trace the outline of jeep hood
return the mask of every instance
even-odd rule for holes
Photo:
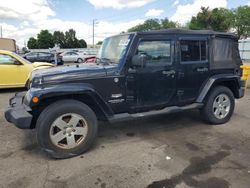
[[[31,76],[32,82],[32,86],[51,84],[70,83],[82,81],[85,79],[89,79],[93,78],[103,77],[107,76],[107,68],[102,65],[90,64],[85,64],[81,65],[63,66],[54,67],[47,69],[42,69],[33,71]],[[112,66],[108,66],[109,70]]]

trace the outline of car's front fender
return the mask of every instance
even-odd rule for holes
[[[112,116],[113,112],[109,105],[108,105],[99,93],[89,84],[75,84],[69,83],[71,84],[65,84],[52,86],[44,88],[31,88],[26,94],[26,95],[24,99],[24,103],[32,108],[35,108],[36,106],[43,105],[43,102],[49,101],[48,100],[53,102],[53,99],[66,99],[70,97],[71,97],[75,99],[83,99],[81,98],[88,95],[89,99],[93,100],[94,104],[99,107],[103,114],[107,117]],[[33,103],[31,98],[35,97],[35,96],[39,98],[39,102],[37,103]]]

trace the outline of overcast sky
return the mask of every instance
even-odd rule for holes
[[[112,35],[125,31],[129,28],[143,22],[145,20],[151,18],[163,18],[167,17],[171,20],[184,24],[191,19],[192,16],[197,14],[202,6],[213,8],[218,7],[234,8],[243,5],[250,5],[250,0],[73,0],[0,0],[0,24],[3,29],[3,37],[15,38],[19,46],[23,46],[24,42],[28,40],[29,37],[36,37],[36,34],[42,29],[47,29],[51,31],[58,30],[65,31],[71,28],[75,29],[77,33],[77,37],[85,39],[89,43],[91,43],[92,31],[92,20],[97,19],[96,30],[96,41],[102,40],[106,37]]]

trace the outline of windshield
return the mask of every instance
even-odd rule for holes
[[[123,59],[130,41],[130,36],[132,35],[119,35],[121,36],[116,36],[108,38],[104,40],[102,45],[97,56],[97,63],[110,64],[117,64],[119,63],[121,59]]]

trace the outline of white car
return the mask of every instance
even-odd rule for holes
[[[66,62],[75,62],[80,63],[84,62],[85,57],[83,57],[83,55],[79,53],[75,52],[65,52],[59,55],[61,56],[63,61]]]
[[[91,57],[96,56],[96,53],[91,51],[79,51],[81,52],[67,51],[69,52],[65,52],[59,55],[62,57],[63,62],[73,62],[82,63],[86,60],[84,59],[87,58]]]

